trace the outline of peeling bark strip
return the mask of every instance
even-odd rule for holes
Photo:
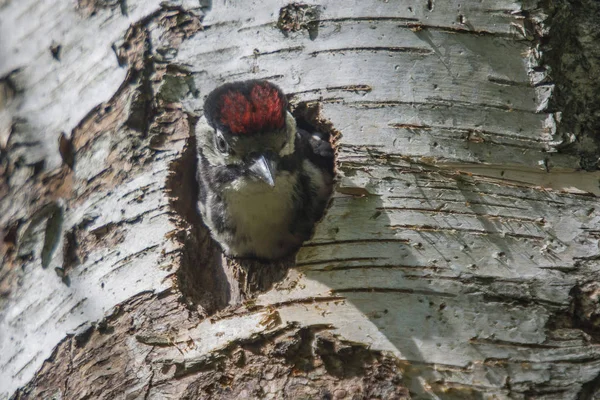
[[[119,306],[113,314],[96,324],[86,325],[61,342],[30,384],[16,393],[14,399],[27,399],[51,397],[72,398],[118,398],[123,396],[153,398],[211,399],[272,398],[363,398],[408,399],[408,390],[401,385],[403,365],[398,365],[394,358],[356,343],[346,342],[330,332],[332,327],[324,326],[298,327],[294,325],[281,326],[271,311],[261,321],[268,331],[232,341],[208,357],[190,358],[181,356],[194,351],[204,340],[192,331],[198,320],[194,317],[180,321],[180,315],[186,311],[175,293],[167,291],[157,295],[142,294]]]
[[[3,397],[27,382],[65,335],[78,329],[80,325],[97,321],[119,303],[146,290],[163,290],[173,285],[171,278],[178,260],[178,245],[169,239],[169,232],[178,228],[172,222],[165,187],[169,164],[180,152],[188,133],[187,118],[178,103],[158,96],[169,88],[162,76],[177,75],[150,55],[151,50],[178,43],[201,28],[198,17],[179,8],[165,6],[152,11],[122,33],[123,39],[113,46],[119,54],[119,64],[113,67],[126,72],[121,83],[113,87],[114,93],[109,99],[101,99],[66,137],[62,128],[48,141],[59,144],[63,165],[55,169],[43,159],[41,169],[38,162],[30,166],[20,156],[21,138],[13,129],[7,144],[7,170],[2,179],[8,195],[0,200],[0,226],[3,230],[1,281],[3,310],[0,343],[0,385]],[[35,88],[22,83],[13,101],[25,102]],[[70,56],[71,47],[64,45],[61,68],[78,68]],[[97,26],[106,22],[90,14],[91,22],[75,19],[74,24]],[[149,26],[164,33],[161,38],[152,41]],[[62,90],[73,90],[73,81],[67,79]],[[30,342],[24,336],[40,334],[40,339]],[[63,113],[72,111],[63,105]],[[27,76],[28,67],[23,69],[23,76]]]
[[[81,2],[8,2],[0,11],[0,233],[0,397],[129,398],[272,398],[309,396],[331,398],[504,398],[590,399],[598,396],[600,369],[597,320],[598,235],[597,174],[579,171],[596,169],[596,114],[597,5],[590,0],[539,7],[529,1],[331,1],[307,4],[276,1],[199,3],[143,0]],[[283,88],[294,104],[321,107],[321,116],[340,131],[337,148],[339,185],[326,216],[297,256],[296,268],[259,270],[224,260],[199,222],[194,206],[192,125],[201,112],[204,95],[224,81],[268,78]],[[48,204],[63,211],[38,214]]]

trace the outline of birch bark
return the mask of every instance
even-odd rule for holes
[[[589,1],[548,4],[534,1],[418,0],[311,1],[292,5],[281,1],[91,0],[42,2],[6,0],[0,2],[0,326],[0,398],[290,398],[591,399],[600,396],[600,349],[598,345],[599,174],[597,170],[598,91],[600,6]],[[195,211],[194,128],[205,94],[223,82],[252,78],[269,79],[283,88],[298,111],[320,109],[318,122],[335,134],[338,182],[327,213],[295,260],[269,266],[225,260],[210,240]]]

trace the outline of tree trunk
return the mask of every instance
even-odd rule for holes
[[[0,397],[81,399],[247,398],[590,399],[600,396],[600,357],[598,320],[600,219],[598,158],[600,49],[600,6],[591,0],[563,2],[399,0],[323,1],[304,4],[277,1],[97,0],[60,1],[0,0],[0,315]],[[337,152],[337,185],[325,216],[295,258],[270,264],[226,259],[209,237],[196,210],[194,126],[207,93],[224,82],[253,78],[269,79],[289,94],[295,115],[331,133]]]

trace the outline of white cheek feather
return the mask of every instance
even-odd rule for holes
[[[281,150],[279,154],[282,156],[288,155],[294,153],[295,149],[296,127],[296,122],[293,116],[287,111],[286,118],[286,128],[288,137],[285,146]]]
[[[214,130],[208,123],[205,117],[203,115],[197,123],[195,128],[195,132],[197,147],[198,151],[202,152],[211,165],[224,165],[224,158],[215,153],[213,144],[211,143],[214,139]]]
[[[209,138],[212,139],[214,129],[209,125],[204,115],[198,121],[195,127],[195,133],[197,144],[198,149],[203,149],[201,148],[207,147]]]
[[[215,139],[215,131],[208,123],[205,117],[203,115],[197,123],[195,129],[197,148],[201,152],[211,165],[215,165],[220,166],[230,164],[235,164],[241,161],[236,157],[224,154],[215,149],[214,141]]]

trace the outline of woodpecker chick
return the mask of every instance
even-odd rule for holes
[[[209,94],[204,105],[204,115],[198,122],[196,128],[198,158],[199,210],[214,239],[219,243],[226,254],[234,257],[276,259],[291,254],[310,236],[314,223],[321,217],[332,189],[333,173],[333,151],[326,135],[308,132],[297,127],[296,121],[287,109],[287,100],[282,90],[268,81],[250,80],[221,85]]]

